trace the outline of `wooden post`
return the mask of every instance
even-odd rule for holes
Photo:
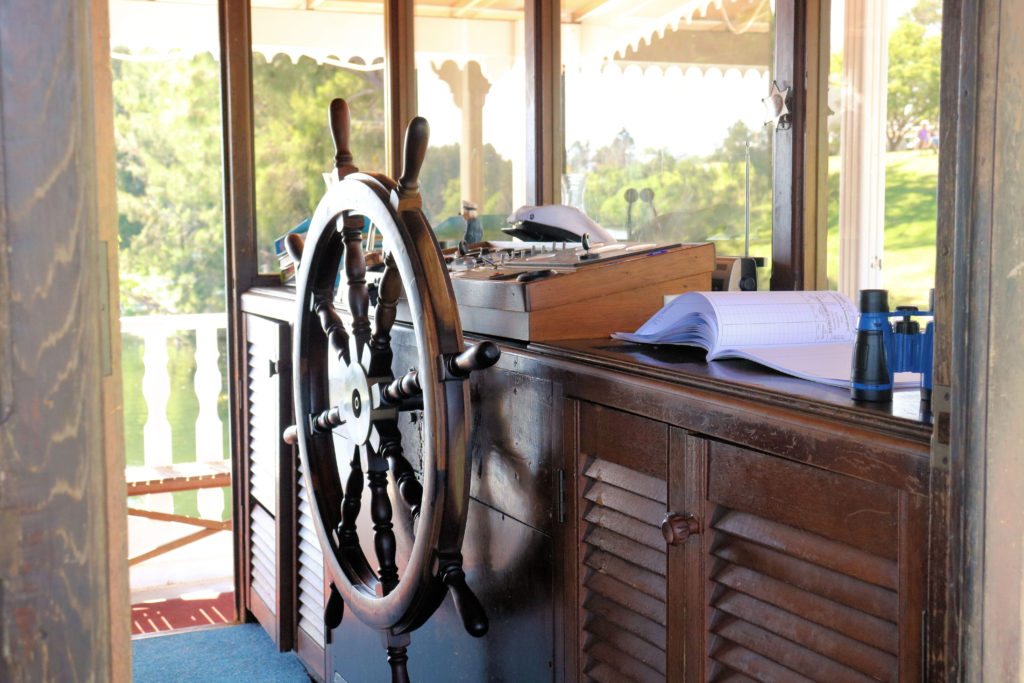
[[[0,326],[0,398],[0,628],[4,643],[0,651],[0,681],[112,679],[108,517],[102,378],[101,266],[98,262],[97,160],[89,3],[61,0],[39,3],[0,0],[0,194],[0,301],[6,302]]]
[[[953,558],[958,591],[960,668],[949,680],[1018,681],[1024,673],[1024,520],[1020,502],[1024,496],[1024,461],[1021,457],[1024,423],[1020,418],[1024,367],[1024,297],[1024,242],[1021,238],[1020,216],[1024,213],[1024,163],[1024,51],[1024,5],[981,0],[962,4],[957,116],[952,307],[950,459],[954,516],[949,527],[952,536],[963,534],[962,556]]]
[[[100,277],[105,279],[105,305],[101,309],[103,412],[105,439],[106,493],[108,541],[107,545],[110,591],[111,681],[130,681],[132,677],[130,603],[125,485],[125,464],[121,344],[119,309],[118,215],[117,211],[112,74],[110,60],[110,24],[108,0],[91,0],[92,62],[96,140],[96,161],[97,175]],[[102,262],[106,262],[106,272],[102,272]]]
[[[527,121],[530,128],[527,132],[527,179],[525,203],[535,205],[558,203],[560,199],[563,164],[563,140],[561,51],[561,25],[560,4],[543,0],[529,0],[525,5],[526,34],[525,39],[527,82]]]

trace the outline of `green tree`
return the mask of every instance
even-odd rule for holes
[[[635,142],[627,130],[622,128],[610,145],[600,148],[595,155],[595,165],[599,168],[612,166],[622,168],[626,167],[633,161]]]
[[[579,173],[591,170],[593,163],[591,159],[591,152],[589,142],[575,141],[569,148],[566,153],[566,172],[573,173]]]
[[[917,4],[908,11],[908,15],[913,21],[934,31],[941,31],[942,0],[920,0]]]
[[[771,130],[751,131],[740,121],[730,128],[717,150],[706,158],[676,156],[664,149],[646,149],[639,159],[620,164],[612,163],[614,157],[632,159],[631,141],[624,130],[608,145],[600,148],[596,158],[600,160],[587,176],[586,209],[588,215],[606,228],[623,229],[631,218],[630,229],[634,239],[667,241],[698,241],[710,238],[718,240],[722,253],[742,253],[745,222],[745,184],[747,143],[750,142],[751,204],[751,237],[754,244],[771,236]],[[629,189],[653,193],[653,206],[643,201],[635,202],[627,219],[628,203],[624,196]]]
[[[932,18],[936,16],[933,0],[925,0],[900,19],[889,37],[889,55],[886,132],[889,150],[895,150],[903,138],[924,121],[937,122],[939,110],[939,86],[941,43],[940,34],[931,26],[921,22],[915,17]]]
[[[350,145],[355,165],[363,171],[385,171],[385,162],[383,85],[380,71],[350,71],[302,57],[295,63],[280,53],[271,62],[254,56],[253,74],[254,124],[254,145],[256,160],[257,239],[261,269],[273,272],[276,268],[276,256],[273,251],[274,240],[311,215],[326,189],[321,175],[333,169],[335,150],[328,119],[328,102],[337,97],[345,97],[350,109]]]
[[[155,312],[174,313],[224,310],[222,195],[218,65],[209,53],[190,58],[155,61],[112,61],[117,166],[121,283],[121,305],[125,312]]]
[[[193,57],[159,61],[113,61],[113,72],[122,284],[122,306],[125,311],[177,313],[224,310],[224,268],[219,67],[209,53]],[[383,90],[380,71],[355,72],[301,58],[296,64],[281,54],[269,63],[256,56],[253,67],[256,172],[257,240],[261,270],[276,271],[274,239],[311,215],[324,190],[322,174],[332,169],[335,151],[328,124],[328,103],[335,97],[345,97],[350,105],[352,127],[350,145],[357,165],[365,171],[384,170]]]
[[[434,227],[451,217],[461,215],[460,150],[460,143],[428,148],[420,178],[423,213]],[[484,187],[485,197],[482,205],[478,207],[480,214],[509,215],[514,208],[512,204],[512,161],[502,157],[491,144],[487,143],[483,148]]]
[[[731,126],[721,144],[711,157],[712,160],[727,162],[731,164],[743,163],[742,171],[745,177],[745,167],[748,143],[750,157],[752,189],[755,183],[759,185],[758,189],[770,189],[772,165],[772,128],[763,125],[758,131],[752,131],[742,121],[738,121]]]

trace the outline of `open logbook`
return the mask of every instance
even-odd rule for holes
[[[849,387],[858,311],[850,299],[837,291],[760,291],[754,292],[723,291],[719,292],[687,292],[673,299],[633,333],[617,332],[612,337],[637,343],[689,345],[707,349],[707,359],[743,358],[797,377],[838,387]],[[897,386],[913,386],[919,379],[919,374],[901,373],[896,376]]]

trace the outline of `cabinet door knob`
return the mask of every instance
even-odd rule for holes
[[[697,535],[700,530],[698,522],[692,515],[683,514],[671,512],[666,515],[661,527],[663,535],[667,544],[672,545],[678,545],[683,543],[692,535]]]

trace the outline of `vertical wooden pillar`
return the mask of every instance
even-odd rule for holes
[[[560,202],[564,139],[562,109],[561,44],[561,29],[560,2],[545,0],[528,0],[525,4],[526,24],[525,28],[527,89],[527,125],[531,127],[527,132],[527,174],[526,203],[536,205]]]
[[[951,359],[954,345],[952,336],[955,227],[957,172],[957,144],[959,121],[959,94],[961,47],[961,0],[944,0],[942,12],[941,82],[940,89],[940,128],[952,143],[940,146],[937,197],[937,248],[934,307],[935,316],[932,409],[934,425],[932,434],[929,502],[930,510],[928,576],[928,672],[930,680],[960,680],[959,647],[957,642],[959,626],[961,566],[957,558],[961,557],[965,540],[958,523],[963,511],[963,459],[953,461],[950,456],[950,439]]]
[[[130,592],[129,588],[127,507],[126,492],[120,321],[119,316],[118,215],[116,203],[116,179],[112,78],[110,60],[110,25],[108,0],[91,0],[92,68],[94,94],[99,242],[97,246],[101,284],[101,305],[100,318],[102,347],[104,351],[101,355],[102,375],[106,496],[108,540],[107,544],[110,593],[109,601],[112,681],[130,681],[132,676],[131,655]]]
[[[828,176],[828,161],[829,153],[827,123],[828,107],[828,86],[830,55],[831,0],[820,0],[806,3],[807,20],[806,39],[807,88],[806,93],[806,153],[804,162],[806,203],[804,208],[803,283],[805,290],[828,289],[826,268],[827,264],[828,202],[829,189]]]
[[[775,7],[776,45],[773,77],[781,90],[789,89],[791,94],[789,109],[792,113],[790,125],[776,127],[773,146],[773,188],[772,269],[770,285],[771,290],[801,290],[805,288],[804,267],[804,221],[805,133],[809,109],[807,104],[806,61],[807,2],[792,0],[777,0]]]
[[[888,55],[887,0],[846,0],[844,26],[842,81],[843,85],[840,140],[839,253],[839,290],[856,302],[859,289],[883,287],[882,264],[884,229],[887,75]]]
[[[961,558],[962,602],[958,623],[962,658],[958,680],[1020,681],[1024,673],[1024,518],[1020,507],[1024,494],[1024,421],[1020,420],[1024,365],[1024,246],[1020,222],[1024,208],[1024,80],[1024,5],[993,0],[962,2],[957,127],[952,326],[950,461],[963,475],[961,490],[954,476],[953,495],[963,492],[963,510],[951,525],[951,534],[964,534]]]
[[[390,176],[396,178],[402,173],[402,155],[405,130],[410,120],[417,115],[414,28],[414,0],[387,0],[385,5],[384,22],[385,29],[387,76],[385,82],[386,129],[385,138],[388,166],[387,171]]]
[[[470,61],[462,71],[460,81],[462,109],[462,143],[460,147],[460,170],[461,198],[475,203],[482,208],[486,199],[484,191],[483,106],[491,85],[484,76],[477,61]]]
[[[109,577],[102,374],[106,353],[101,336],[102,268],[98,257],[97,160],[95,143],[90,4],[66,0],[37,3],[0,0],[0,217],[0,375],[0,591],[0,681],[108,680],[112,678]]]
[[[244,451],[248,433],[244,383],[248,375],[243,318],[239,309],[241,294],[259,281],[256,236],[254,126],[252,88],[251,9],[249,0],[218,0],[221,79],[221,110],[222,114],[225,236],[225,271],[227,288],[230,449],[232,460],[232,519],[249,520],[247,487],[237,483],[250,481]],[[236,523],[234,528],[235,608],[238,615],[245,615],[245,597],[248,593],[249,576],[238,568],[247,566],[245,523]],[[267,275],[268,283],[277,278]]]

